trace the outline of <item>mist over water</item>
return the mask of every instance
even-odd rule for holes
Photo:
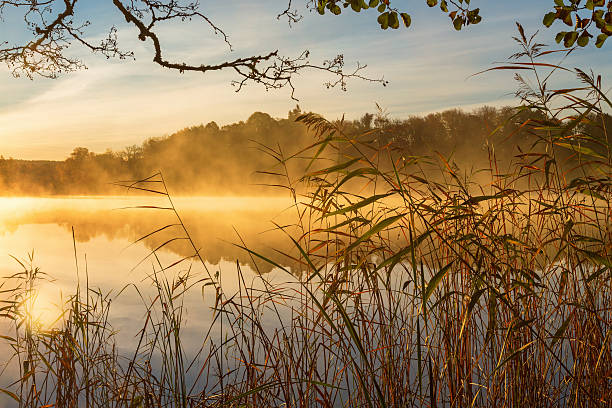
[[[125,258],[126,267],[132,262],[134,266],[153,250],[172,238],[183,237],[184,233],[178,228],[175,214],[169,210],[153,208],[132,208],[139,206],[167,208],[167,201],[153,197],[120,197],[19,198],[0,198],[0,235],[5,257],[9,253],[17,257],[23,257],[34,250],[37,259],[47,254],[47,246],[61,243],[70,251],[61,256],[73,264],[72,228],[78,249],[94,254],[100,252],[110,257]],[[211,264],[217,264],[222,260],[249,263],[251,259],[244,250],[232,244],[243,244],[257,250],[279,246],[282,237],[278,231],[273,231],[275,222],[280,225],[287,224],[296,213],[289,198],[275,197],[270,198],[252,197],[192,197],[175,199],[175,204],[193,240],[197,244],[204,259]],[[190,256],[193,252],[191,246],[180,240],[162,246],[162,252],[181,257]],[[95,243],[102,241],[122,246],[117,253],[109,253],[104,244],[98,247]],[[167,228],[140,240],[140,239],[163,227]]]
[[[75,249],[81,277],[88,271],[90,286],[118,292],[126,285],[139,283],[159,265],[151,251],[158,248],[157,255],[165,266],[193,255],[194,249],[184,240],[176,240],[162,246],[165,242],[184,236],[173,213],[167,210],[125,208],[137,206],[164,206],[162,202],[151,197],[74,197],[70,198],[0,198],[1,215],[0,220],[0,276],[5,277],[20,272],[22,268],[13,256],[28,265],[32,256],[32,264],[45,272],[54,283],[47,286],[47,297],[52,296],[59,300],[59,290],[69,294],[78,281],[75,263]],[[263,262],[255,263],[249,253],[233,244],[246,245],[251,249],[269,255],[272,248],[281,248],[282,237],[278,231],[273,231],[273,220],[281,224],[293,215],[290,201],[282,198],[229,197],[193,197],[174,200],[183,220],[203,259],[216,271],[221,264],[232,265],[241,264],[246,270],[267,273],[273,268]],[[185,269],[193,262],[190,258],[173,270]],[[171,226],[143,239],[147,235],[167,225]]]
[[[161,247],[153,257],[151,251],[170,239],[181,235],[181,230],[172,227],[139,241],[142,237],[168,224],[177,223],[173,213],[166,210],[124,208],[141,205],[163,206],[163,202],[151,196],[119,197],[0,198],[0,290],[13,285],[8,278],[22,271],[22,265],[38,267],[43,274],[37,282],[32,312],[36,325],[42,330],[57,327],[70,296],[79,287],[101,292],[112,301],[110,323],[116,331],[120,352],[128,354],[135,348],[147,306],[156,295],[149,277],[155,272],[193,254],[193,249],[180,240]],[[278,231],[268,231],[274,227],[271,220],[281,224],[292,216],[291,200],[283,198],[232,197],[189,197],[174,200],[193,240],[197,244],[208,270],[218,275],[219,281],[228,292],[237,292],[237,270],[256,288],[260,284],[258,277],[261,272],[271,281],[283,275],[262,262],[255,263],[246,251],[232,244],[237,243],[270,255],[270,245],[282,245]],[[202,345],[206,330],[211,324],[215,299],[214,288],[200,287],[188,292],[183,300],[185,307],[184,351],[192,358]],[[169,280],[188,271],[194,280],[207,275],[201,264],[191,259],[187,260],[162,272]],[[0,355],[12,355],[7,344],[1,343]],[[1,395],[0,406],[12,406],[10,398]],[[1,322],[2,333],[9,333],[9,320]],[[15,369],[14,365],[8,365],[5,375]]]

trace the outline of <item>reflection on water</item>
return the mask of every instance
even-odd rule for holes
[[[48,280],[40,282],[33,308],[34,316],[43,327],[53,323],[60,312],[68,294],[73,293],[78,282],[84,287],[89,279],[89,285],[118,295],[128,284],[140,285],[160,261],[164,267],[193,254],[195,250],[187,240],[175,240],[166,245],[161,245],[175,238],[185,237],[173,211],[154,208],[129,208],[134,206],[167,207],[167,200],[153,197],[129,197],[12,198],[0,198],[0,284],[8,284],[5,278],[21,271],[18,260],[28,267],[33,257],[33,264],[46,274]],[[288,245],[281,232],[274,230],[274,222],[280,225],[289,224],[295,212],[287,198],[219,197],[175,198],[175,205],[190,235],[212,274],[225,268],[227,275],[236,269],[237,261],[246,273],[270,273],[272,267],[264,262],[257,262],[243,249],[232,243],[238,243],[267,256]],[[122,297],[114,309],[117,321],[129,321],[144,303],[131,295]],[[194,267],[190,261],[178,265],[175,269]],[[170,226],[146,238],[140,239],[166,226]],[[153,250],[161,247],[156,257],[151,256]],[[233,279],[223,279],[229,285]]]
[[[185,236],[172,211],[155,208],[129,208],[134,206],[167,207],[169,203],[160,197],[122,197],[16,198],[0,198],[0,291],[12,288],[16,282],[8,277],[20,272],[31,263],[47,275],[39,281],[27,306],[36,326],[45,330],[56,324],[69,296],[75,293],[77,286],[99,288],[112,299],[111,324],[118,332],[120,347],[127,350],[135,346],[136,334],[142,326],[146,304],[150,304],[155,292],[148,277],[161,265],[165,267],[193,254],[194,248],[185,240],[176,240],[164,246],[152,257],[152,251],[171,239]],[[289,225],[296,215],[291,201],[285,198],[263,198],[194,197],[175,199],[175,205],[195,244],[200,251],[209,272],[219,276],[218,280],[229,293],[237,291],[237,262],[245,279],[257,287],[260,273],[265,273],[271,281],[283,275],[263,262],[257,262],[243,249],[232,244],[238,243],[269,257],[279,258],[277,250],[288,251],[288,241],[273,225]],[[203,330],[209,326],[215,299],[212,286],[188,292],[185,301],[186,336],[185,345],[187,350],[197,350],[201,345]],[[206,271],[199,263],[188,260],[163,273],[171,279],[189,269],[194,279],[205,276]],[[3,342],[0,346],[0,360],[7,361],[12,353]],[[1,321],[0,332],[4,334],[11,332],[7,321]],[[165,226],[170,226],[142,240],[145,236]],[[8,400],[0,395],[0,408]]]
[[[206,354],[199,354],[210,337],[231,348],[222,351],[231,362],[224,369],[242,378],[251,365],[231,356],[233,339],[238,343],[250,336],[235,336],[261,329],[263,333],[254,347],[236,346],[235,350],[255,350],[253,361],[267,361],[269,338],[278,338],[281,360],[287,351],[302,361],[302,350],[313,350],[313,366],[330,362],[320,373],[333,379],[321,378],[322,383],[336,383],[337,374],[348,373],[340,393],[350,389],[346,384],[355,382],[344,361],[336,366],[315,347],[294,347],[300,340],[287,347],[287,339],[320,338],[333,347],[342,343],[328,327],[319,331],[319,322],[326,324],[312,303],[299,303],[306,293],[278,269],[257,274],[257,264],[240,249],[225,241],[239,241],[232,226],[236,226],[248,246],[273,259],[279,259],[277,251],[284,252],[287,241],[278,231],[261,233],[270,227],[271,219],[281,225],[290,223],[294,214],[287,200],[197,198],[178,200],[177,207],[204,259],[206,268],[197,262],[186,262],[168,270],[160,270],[193,252],[184,241],[173,241],[154,257],[146,255],[182,233],[172,212],[157,208],[168,203],[136,197],[128,199],[70,199],[52,200],[10,199],[2,203],[0,243],[4,253],[24,254],[33,248],[35,262],[56,279],[53,288],[72,294],[77,281],[112,292],[111,324],[118,330],[118,346],[122,351],[133,350],[139,341],[137,333],[149,316],[144,304],[167,304],[147,279],[152,273],[163,274],[172,294],[164,298],[175,300],[173,288],[196,287],[180,297],[180,313],[185,322],[182,339],[187,361],[194,361],[194,367],[205,367]],[[416,323],[417,337],[425,315],[415,311],[427,305],[428,299],[416,296],[417,270],[398,268],[386,276],[380,275],[373,279],[357,270],[348,292],[346,305],[356,302],[348,319],[342,314],[343,321],[356,321],[373,354],[377,350],[391,350],[394,356],[402,349],[396,361],[411,362],[422,352],[414,347],[413,336]],[[466,352],[466,361],[480,361],[483,367],[499,368],[512,323],[506,328],[494,326],[502,303],[484,289],[474,291],[460,282],[474,270],[448,263],[446,286],[454,289],[438,299],[435,293],[429,302],[443,306],[424,309],[436,324],[426,336],[433,339],[430,344],[443,344],[453,331],[476,346]],[[573,313],[562,295],[560,271],[572,268],[566,260],[555,256],[558,251],[552,244],[539,250],[539,255],[530,255],[530,265],[525,269],[521,257],[509,276],[526,276],[538,284],[524,284],[526,292],[515,290],[524,286],[515,286],[505,296],[529,309],[524,322],[541,322],[534,332],[559,333],[558,328]],[[55,299],[61,310],[61,297],[43,284],[38,290],[32,306],[34,319],[39,317],[42,325],[50,323],[43,313]],[[445,277],[436,269],[437,259],[435,254],[432,262],[420,264],[421,282],[435,282],[432,275]],[[491,246],[489,262],[495,267],[498,253],[503,263],[514,259],[517,251]],[[201,282],[207,272],[214,273],[226,296],[218,309],[219,292]],[[348,282],[341,276],[328,286],[328,290],[317,292],[317,304],[326,304],[335,282]],[[0,259],[0,272],[7,275],[19,268],[8,256]],[[415,384],[417,372],[409,368],[396,371],[403,377],[399,383]],[[559,225],[553,217],[547,217],[538,228],[554,231]],[[491,344],[502,344],[501,355],[492,347],[485,355],[489,333],[495,336]],[[393,246],[407,245],[394,233],[385,238]],[[349,349],[338,348],[330,355],[355,358]],[[523,226],[520,220],[503,226],[505,234]],[[196,384],[202,371],[187,372],[189,382]],[[573,356],[560,349],[559,356],[573,366]],[[546,361],[546,351],[529,358],[533,361]],[[11,355],[0,342],[0,360]],[[585,276],[593,276],[593,268],[581,266]],[[208,394],[219,393],[214,385],[202,392]],[[549,382],[560,389],[560,381],[555,376]],[[474,276],[485,276],[490,269],[484,268]],[[573,283],[573,290],[580,296],[581,286]],[[596,298],[606,305],[606,292]],[[435,243],[426,249],[430,254],[437,250]],[[150,207],[137,209],[117,209],[141,205]],[[551,260],[556,264],[549,268],[540,267]],[[75,230],[76,250],[72,241],[72,226]],[[146,235],[162,228],[160,232],[142,240]],[[597,302],[592,310],[604,310]],[[312,328],[303,325],[303,321],[314,323]],[[447,357],[441,356],[440,362],[446,365]],[[377,371],[378,357],[373,357]],[[393,342],[386,347],[382,340]],[[453,230],[444,232],[452,237]],[[474,310],[465,309],[471,303]]]
[[[173,211],[158,209],[169,205],[165,198],[128,196],[122,197],[14,198],[0,198],[0,278],[10,276],[22,270],[19,260],[28,267],[32,256],[34,265],[47,274],[48,281],[41,281],[33,307],[34,316],[43,327],[52,324],[60,313],[67,295],[73,293],[78,282],[84,287],[89,279],[90,287],[101,288],[105,292],[119,294],[128,284],[137,285],[143,282],[159,262],[165,267],[194,254],[193,246],[187,240],[172,240],[186,236]],[[286,247],[288,242],[273,224],[288,225],[295,213],[291,201],[284,198],[231,197],[192,197],[175,199],[175,205],[190,235],[212,273],[220,271],[224,264],[228,274],[234,270],[237,261],[247,273],[270,273],[272,267],[264,262],[257,262],[245,250],[233,244],[237,243],[269,257]],[[142,300],[123,295],[114,311],[116,319],[129,321],[131,314],[142,306]],[[175,268],[199,267],[188,260]],[[156,256],[152,256],[152,251],[159,248]],[[1,279],[0,284],[8,284],[5,279]]]
[[[0,234],[4,256],[8,253],[21,256],[33,250],[41,254],[54,251],[52,247],[63,241],[66,246],[72,247],[72,228],[74,228],[76,243],[97,243],[97,245],[87,245],[87,253],[103,252],[109,256],[126,258],[125,248],[115,253],[109,253],[109,243],[121,243],[126,247],[136,241],[151,250],[174,238],[184,237],[184,233],[172,211],[153,208],[128,208],[136,206],[168,207],[167,201],[153,197],[120,197],[106,198],[76,197],[72,198],[0,198]],[[221,260],[236,261],[256,267],[246,251],[232,244],[243,241],[249,248],[258,252],[269,253],[272,248],[278,249],[286,243],[281,234],[273,229],[273,222],[282,225],[288,224],[296,212],[287,198],[221,197],[176,198],[175,204],[190,235],[206,261],[217,265]],[[192,255],[194,249],[185,240],[174,240],[162,248],[181,257]],[[137,255],[130,251],[133,266],[151,251],[142,251]],[[143,237],[166,226],[163,230],[139,241]],[[68,253],[64,255],[67,261],[72,262]],[[50,232],[52,226],[61,227]],[[260,271],[266,273],[270,268]]]

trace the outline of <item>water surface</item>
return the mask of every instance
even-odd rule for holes
[[[208,271],[192,259],[187,259],[163,273],[169,277],[191,270],[194,276],[219,273],[224,286],[230,291],[236,284],[237,264],[242,272],[254,278],[259,273],[270,273],[272,268],[263,262],[258,262],[238,245],[246,246],[253,250],[269,256],[288,242],[273,224],[287,225],[296,213],[288,198],[237,197],[201,197],[175,198],[174,203],[181,220],[171,211],[158,208],[169,208],[169,203],[165,197],[126,196],[122,197],[82,197],[38,198],[20,197],[0,198],[0,281],[8,288],[13,284],[6,278],[22,271],[24,266],[38,267],[49,278],[39,280],[36,307],[37,317],[43,325],[52,324],[67,298],[80,285],[98,288],[116,298],[113,305],[114,326],[132,328],[142,320],[145,300],[135,293],[134,286],[146,294],[151,285],[147,277],[153,272],[194,254],[194,250],[178,221],[182,221],[205,262]],[[197,291],[199,299],[193,307],[201,318],[201,293]],[[162,228],[159,232],[146,236]]]

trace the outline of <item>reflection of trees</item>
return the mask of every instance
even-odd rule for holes
[[[179,212],[190,234],[205,260],[214,265],[219,264],[221,260],[236,261],[253,269],[265,273],[272,269],[270,264],[254,259],[243,249],[232,244],[245,244],[249,249],[297,271],[297,265],[283,253],[299,258],[294,245],[284,233],[274,229],[273,221],[282,226],[294,224],[297,217],[294,208],[288,208],[290,200],[272,199],[235,198],[233,203],[226,198],[212,206],[194,198],[189,206],[179,205]],[[33,199],[32,203],[26,205],[17,213],[5,218],[0,218],[0,233],[12,233],[22,224],[56,224],[69,231],[74,227],[76,241],[87,242],[98,237],[104,237],[109,240],[123,240],[134,242],[164,226],[177,223],[172,212],[161,210],[137,209],[115,210],[103,209],[95,202],[103,202],[106,208],[117,208],[125,203],[114,203],[111,199],[92,200],[70,199],[45,200],[55,203],[50,205],[38,205],[43,199]],[[149,250],[153,250],[172,238],[180,237],[182,232],[179,227],[170,227],[139,242]],[[176,256],[176,260],[193,254],[193,248],[185,241],[178,240],[164,246],[161,250]],[[556,246],[546,244],[537,256],[539,264],[555,257]],[[515,220],[505,223],[506,234],[519,234],[524,225]],[[390,247],[400,250],[405,243],[404,236],[388,236]],[[551,217],[541,225],[542,230],[551,231],[560,228]],[[584,223],[583,235],[597,234],[597,230]],[[297,229],[289,227],[288,231],[296,238],[300,236]],[[417,220],[415,227],[424,231],[425,227]],[[392,206],[398,203],[386,202]],[[487,211],[483,206],[480,211]],[[453,231],[447,231],[451,236]],[[467,249],[470,244],[464,244]]]
[[[230,209],[225,211],[215,208],[211,210],[203,209],[188,209],[180,213],[204,259],[212,264],[218,264],[221,260],[238,261],[255,269],[255,264],[246,251],[232,244],[240,242],[240,236],[249,248],[271,258],[279,259],[277,250],[291,252],[286,237],[277,231],[269,231],[273,226],[270,220],[274,219],[280,223],[288,224],[294,213],[290,211],[281,213],[284,208],[275,203],[270,207],[263,207],[265,200],[258,200],[256,205],[245,205],[243,209]],[[13,231],[21,224],[57,224],[69,231],[74,225],[76,241],[85,242],[102,235],[110,240],[123,239],[133,242],[165,225],[176,223],[176,220],[171,213],[160,210],[96,210],[84,208],[71,208],[64,203],[63,208],[58,207],[39,210],[33,208],[25,210],[18,215],[2,221],[4,230]],[[182,236],[180,228],[170,227],[141,241],[150,250],[157,248],[170,239]],[[174,241],[163,247],[162,251],[170,252],[181,258],[193,254],[193,248],[184,241]],[[267,272],[272,269],[267,263],[256,262],[261,272]]]

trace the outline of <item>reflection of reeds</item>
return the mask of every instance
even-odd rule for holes
[[[284,152],[268,149],[279,165],[274,172],[293,196],[304,188],[308,193],[300,202],[295,197],[296,225],[275,227],[285,232],[293,250],[278,250],[282,261],[237,243],[253,260],[252,265],[266,264],[285,274],[287,281],[273,280],[263,273],[248,281],[238,263],[236,267],[237,292],[227,291],[219,274],[178,268],[195,260],[206,268],[159,175],[130,185],[168,198],[170,206],[152,209],[173,212],[181,233],[173,238],[187,241],[194,252],[170,265],[162,265],[156,251],[172,241],[166,240],[150,253],[157,264],[150,278],[154,291],[136,347],[128,358],[118,354],[108,319],[109,298],[89,288],[72,296],[60,329],[34,331],[19,306],[38,277],[36,270],[14,277],[20,283],[2,312],[15,320],[15,336],[5,339],[13,345],[21,376],[7,392],[24,406],[179,406],[183,407],[346,406],[610,406],[612,393],[611,190],[611,157],[608,139],[595,139],[580,131],[580,125],[612,108],[598,81],[579,71],[581,89],[548,90],[536,77],[537,90],[522,89],[526,108],[540,113],[541,121],[530,120],[521,126],[533,135],[534,149],[519,156],[511,169],[500,171],[492,148],[487,183],[476,182],[441,155],[431,158],[407,157],[387,146],[378,145],[375,130],[358,137],[346,137],[340,128],[315,115],[304,115],[299,119],[318,133],[318,141],[290,159],[308,158],[307,173],[294,182],[288,173]],[[211,322],[196,354],[186,348],[183,320],[185,294],[197,286],[210,305]],[[537,51],[523,35],[527,68],[538,74]],[[565,163],[558,155],[559,147],[573,153]],[[322,164],[321,158],[338,158],[334,164]]]

